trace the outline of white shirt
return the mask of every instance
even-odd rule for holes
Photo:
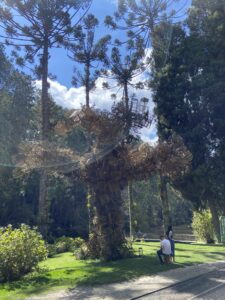
[[[160,243],[162,251],[162,253],[166,255],[170,255],[171,253],[171,245],[169,240],[165,239],[163,239]]]

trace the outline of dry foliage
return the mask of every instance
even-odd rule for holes
[[[24,143],[20,147],[20,155],[16,158],[18,167],[27,172],[32,169],[36,169],[47,168],[49,172],[54,171],[69,173],[73,172],[73,176],[78,177],[85,182],[94,184],[98,182],[126,182],[131,179],[140,180],[148,177],[153,173],[159,173],[172,179],[187,173],[192,159],[190,152],[185,147],[181,138],[175,136],[166,142],[159,142],[157,146],[153,147],[148,144],[143,144],[133,147],[124,142],[126,138],[126,125],[119,116],[119,120],[116,114],[84,107],[81,110],[73,112],[69,119],[63,123],[57,124],[56,129],[58,134],[64,135],[77,126],[81,126],[88,132],[94,135],[94,141],[90,148],[90,152],[81,155],[68,148],[62,148],[55,144],[44,141]]]

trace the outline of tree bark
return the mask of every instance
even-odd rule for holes
[[[46,36],[44,42],[43,55],[41,60],[42,70],[42,86],[41,101],[42,121],[42,133],[41,131],[43,141],[48,140],[49,136],[49,108],[48,89],[48,54],[49,56],[48,49],[48,36]]]
[[[124,85],[124,91],[125,101],[125,105],[126,115],[128,115],[129,111],[129,101],[128,90],[128,86],[126,82]]]
[[[92,231],[93,217],[93,206],[92,208],[93,199],[94,195],[90,185],[87,185],[87,190],[86,195],[87,201],[88,217],[88,221],[89,235]]]
[[[40,173],[39,192],[38,214],[38,226],[40,231],[44,238],[47,238],[48,232],[48,210],[47,193],[47,181],[48,179],[46,170],[42,169]]]
[[[85,86],[86,102],[86,107],[88,107],[89,109],[90,105],[90,96],[89,98],[90,90],[90,63],[88,60],[85,65]]]
[[[132,183],[130,180],[128,183],[128,196],[129,212],[129,219],[130,235],[130,239],[133,239],[133,229],[132,218],[133,220],[132,216],[133,218],[132,214],[133,202],[132,187]]]
[[[164,232],[166,232],[169,225],[172,225],[172,220],[170,212],[168,197],[167,188],[167,182],[166,178],[162,175],[160,175],[160,181],[159,185],[160,189],[160,195],[162,203],[162,207],[163,219]]]
[[[87,60],[85,66],[85,89],[86,103],[86,107],[90,108],[90,62],[91,61]],[[93,213],[92,202],[94,202],[90,200],[94,197],[91,186],[88,183],[87,186],[87,194],[86,192],[87,197],[87,201],[89,224],[89,234],[91,233],[92,227]]]
[[[208,205],[212,215],[212,221],[217,242],[220,242],[221,239],[220,234],[220,225],[218,211],[216,206],[215,203],[212,203],[212,200],[208,200]]]
[[[93,200],[94,212],[93,226],[92,231],[91,238],[89,241],[89,247],[92,252],[92,257],[99,258],[106,261],[119,259],[127,255],[127,252],[125,236],[123,230],[124,222],[123,224],[124,217],[122,207],[122,200],[120,188],[119,184],[104,183],[104,185],[100,184],[93,186],[93,191],[95,192],[95,196]]]
[[[42,123],[42,129],[41,133],[42,141],[45,148],[45,142],[48,141],[49,135],[49,110],[48,87],[48,54],[49,56],[48,49],[48,36],[46,35],[44,40],[44,44],[43,53],[41,61],[42,71],[42,86],[41,101]],[[44,238],[47,238],[48,230],[48,224],[49,222],[48,217],[47,188],[47,183],[48,177],[45,168],[46,164],[48,163],[45,151],[43,153],[43,167],[40,173],[39,195],[38,214],[38,225],[41,232]]]

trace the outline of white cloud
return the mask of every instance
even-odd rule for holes
[[[53,81],[49,79],[50,87],[49,91],[52,97],[56,103],[64,108],[74,109],[79,108],[83,105],[85,104],[85,92],[84,87],[74,88],[69,88],[69,89],[65,86],[56,81]],[[36,81],[36,84],[37,88],[41,88],[41,81]]]
[[[49,91],[52,97],[57,104],[65,108],[74,109],[78,109],[85,104],[85,91],[84,87],[80,87],[76,88],[74,87],[68,88],[56,81],[53,81],[49,79],[50,87]],[[97,108],[104,110],[110,110],[112,106],[113,102],[111,95],[112,93],[116,93],[119,100],[122,96],[122,89],[118,90],[118,86],[111,89],[103,89],[102,84],[105,80],[99,77],[96,82],[96,88],[90,95],[90,103]],[[153,123],[150,128],[143,128],[140,130],[140,134],[143,141],[151,143],[155,143],[157,141],[156,128]],[[131,96],[134,92],[138,99],[145,97],[149,99],[148,107],[150,114],[152,114],[154,105],[151,99],[151,92],[148,90],[137,90],[134,88],[130,88],[129,92]],[[135,80],[135,82],[144,81],[144,75],[140,75]],[[41,81],[36,81],[37,88],[41,88]],[[117,85],[112,80],[109,82],[111,86]]]
[[[154,123],[149,127],[145,127],[140,130],[140,134],[141,138],[144,142],[150,143],[151,145],[155,145],[157,143],[158,139],[158,137],[156,133],[156,127]]]

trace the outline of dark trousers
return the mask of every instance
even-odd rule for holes
[[[171,246],[171,257],[173,257],[173,261],[175,261],[175,247],[174,240],[170,239],[169,239]]]
[[[161,249],[157,251],[157,254],[162,265],[164,262],[163,261],[163,257],[162,259],[163,255],[162,250]]]

